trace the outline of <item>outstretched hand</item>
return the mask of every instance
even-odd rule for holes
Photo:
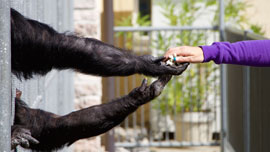
[[[141,69],[138,70],[139,72],[140,73],[151,76],[171,75],[181,75],[187,68],[189,64],[190,63],[182,63],[177,66],[169,66],[164,63],[163,60],[165,60],[165,57],[154,57],[150,55],[144,55],[139,57],[142,59],[142,62],[137,63],[140,64],[137,66]]]
[[[170,55],[172,56],[176,55],[176,62],[179,63],[187,62],[194,63],[199,63],[203,62],[204,58],[204,56],[202,48],[198,47],[186,46],[182,46],[178,47],[171,48],[165,53],[164,58],[165,56],[165,61],[168,60],[168,59]]]
[[[22,126],[18,125],[14,125],[13,127],[12,125],[11,146],[11,150],[15,149],[19,144],[20,146],[25,148],[29,148],[30,144],[37,144],[40,142],[36,140],[36,139],[31,136],[31,134],[30,130],[25,128]]]
[[[159,96],[167,83],[168,83],[172,76],[170,75],[163,75],[165,76],[160,76],[158,79],[148,86],[147,84],[147,80],[145,78],[142,82],[141,86],[136,88],[135,89],[131,91],[129,95],[134,98],[135,98],[137,103],[135,104],[141,105],[146,103],[155,98]]]

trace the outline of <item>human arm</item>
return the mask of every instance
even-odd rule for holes
[[[177,57],[177,62],[189,62],[196,63],[213,61],[217,64],[232,64],[252,66],[258,66],[262,67],[266,66],[270,66],[270,40],[250,40],[248,41],[241,41],[233,43],[225,42],[216,42],[209,46],[191,47],[187,46],[169,49],[165,55],[166,57],[171,54],[177,53],[180,57]]]

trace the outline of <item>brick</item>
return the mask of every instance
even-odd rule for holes
[[[97,25],[88,23],[79,23],[74,25],[75,29],[75,32],[84,36],[96,37],[98,33],[97,29],[98,31],[98,29]]]
[[[90,21],[88,22],[96,23],[98,21],[98,17],[101,17],[98,14],[98,12],[93,10],[75,10],[74,13],[74,20],[76,24],[76,21]]]
[[[83,9],[88,8],[93,9],[97,7],[96,4],[96,0],[74,0],[74,8],[77,9],[75,8]]]
[[[100,14],[99,14],[96,0],[74,0],[74,26],[75,32],[83,36],[93,37],[97,37],[98,32],[100,24],[99,22],[100,18]],[[77,110],[99,104],[101,103],[102,87],[101,77],[97,77],[76,73],[74,80],[75,94],[75,109]],[[94,137],[87,139],[80,140],[75,143],[73,147],[73,152],[105,152],[104,148],[101,145],[101,140],[99,135],[98,137]]]
[[[73,151],[76,152],[105,152],[105,151],[101,146],[101,141],[100,137],[94,137],[90,139],[85,139],[77,141],[74,145],[73,147]]]

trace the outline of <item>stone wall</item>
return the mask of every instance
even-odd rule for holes
[[[100,40],[100,12],[99,8],[100,2],[99,0],[74,0],[74,28],[76,33],[82,36],[92,37]],[[102,87],[101,78],[92,76],[84,75],[76,72],[74,81],[75,89],[75,110],[77,110],[91,106],[101,103]],[[77,141],[73,146],[74,152],[99,152],[104,151],[101,146],[101,141],[100,137],[95,137],[91,138]]]

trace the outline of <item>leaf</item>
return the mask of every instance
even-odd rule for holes
[[[254,33],[261,35],[265,35],[265,31],[263,31],[262,27],[258,25],[254,24],[252,24],[251,23],[250,28]]]
[[[217,1],[215,0],[206,0],[206,4],[205,4],[207,7],[212,6],[217,4]]]

